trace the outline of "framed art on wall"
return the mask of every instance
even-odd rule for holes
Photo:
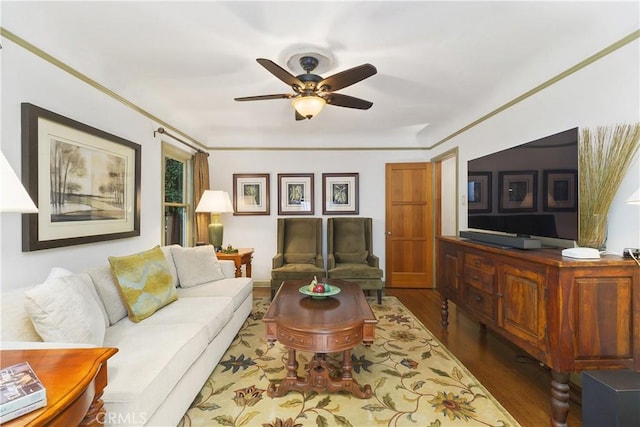
[[[132,142],[28,103],[22,103],[22,168],[23,182],[39,209],[38,214],[23,214],[23,234],[22,251],[31,251],[131,237],[140,236],[140,180],[141,146]]]
[[[234,215],[270,215],[270,192],[269,173],[265,174],[233,174],[233,199]]]
[[[468,210],[475,213],[487,213],[492,211],[492,172],[468,172],[468,188],[467,192]]]
[[[537,209],[537,187],[538,171],[528,170],[526,171],[511,171],[499,172],[499,212],[535,212]]]
[[[543,187],[544,191],[543,202],[543,207],[544,211],[577,211],[577,170],[543,170]]]
[[[358,183],[359,173],[322,173],[323,183],[323,214],[327,215],[332,214],[359,214],[359,196],[358,191],[359,181]]]
[[[314,174],[278,174],[278,215],[313,215],[314,211]]]

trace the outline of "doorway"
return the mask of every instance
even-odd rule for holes
[[[432,164],[427,162],[419,163],[391,163],[385,165],[385,259],[385,286],[391,288],[428,288],[433,287],[434,228],[433,223],[434,208]]]

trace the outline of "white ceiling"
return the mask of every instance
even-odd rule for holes
[[[104,2],[15,2],[2,0],[1,26],[112,90],[169,125],[209,147],[297,146],[303,139],[327,145],[367,146],[430,145],[638,29],[639,2],[519,2],[351,1],[329,2],[294,1]],[[326,76],[367,62],[377,66],[378,74],[338,92],[372,101],[374,107],[365,111],[329,106],[313,120],[296,122],[289,100],[235,102],[233,97],[292,92],[289,88],[254,61],[259,57],[269,58],[285,68],[289,53],[303,46],[315,46],[331,53],[335,61],[331,68],[318,74]]]

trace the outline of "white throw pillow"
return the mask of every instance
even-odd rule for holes
[[[127,310],[121,298],[117,285],[114,280],[112,272],[109,266],[103,266],[87,271],[91,277],[98,295],[106,310],[110,326],[127,317]]]
[[[25,292],[24,306],[37,332],[45,341],[92,344],[100,347],[104,340],[106,328],[104,315],[94,294],[95,290],[88,274],[84,273],[59,277],[35,287]]]
[[[171,249],[181,287],[185,288],[213,281],[224,279],[225,277],[218,262],[213,246],[208,245],[190,248],[172,247]]]

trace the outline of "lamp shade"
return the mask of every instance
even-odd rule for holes
[[[24,187],[11,167],[4,154],[0,151],[0,212],[38,213],[38,209],[26,191]]]
[[[233,212],[233,208],[228,192],[217,190],[205,190],[196,208],[196,212],[209,213],[222,213]]]
[[[630,204],[640,205],[640,186],[626,201],[625,199],[625,203]]]
[[[313,95],[309,95],[298,97],[293,99],[292,104],[295,109],[299,114],[308,119],[310,119],[320,113],[326,103],[325,99],[321,97]]]

